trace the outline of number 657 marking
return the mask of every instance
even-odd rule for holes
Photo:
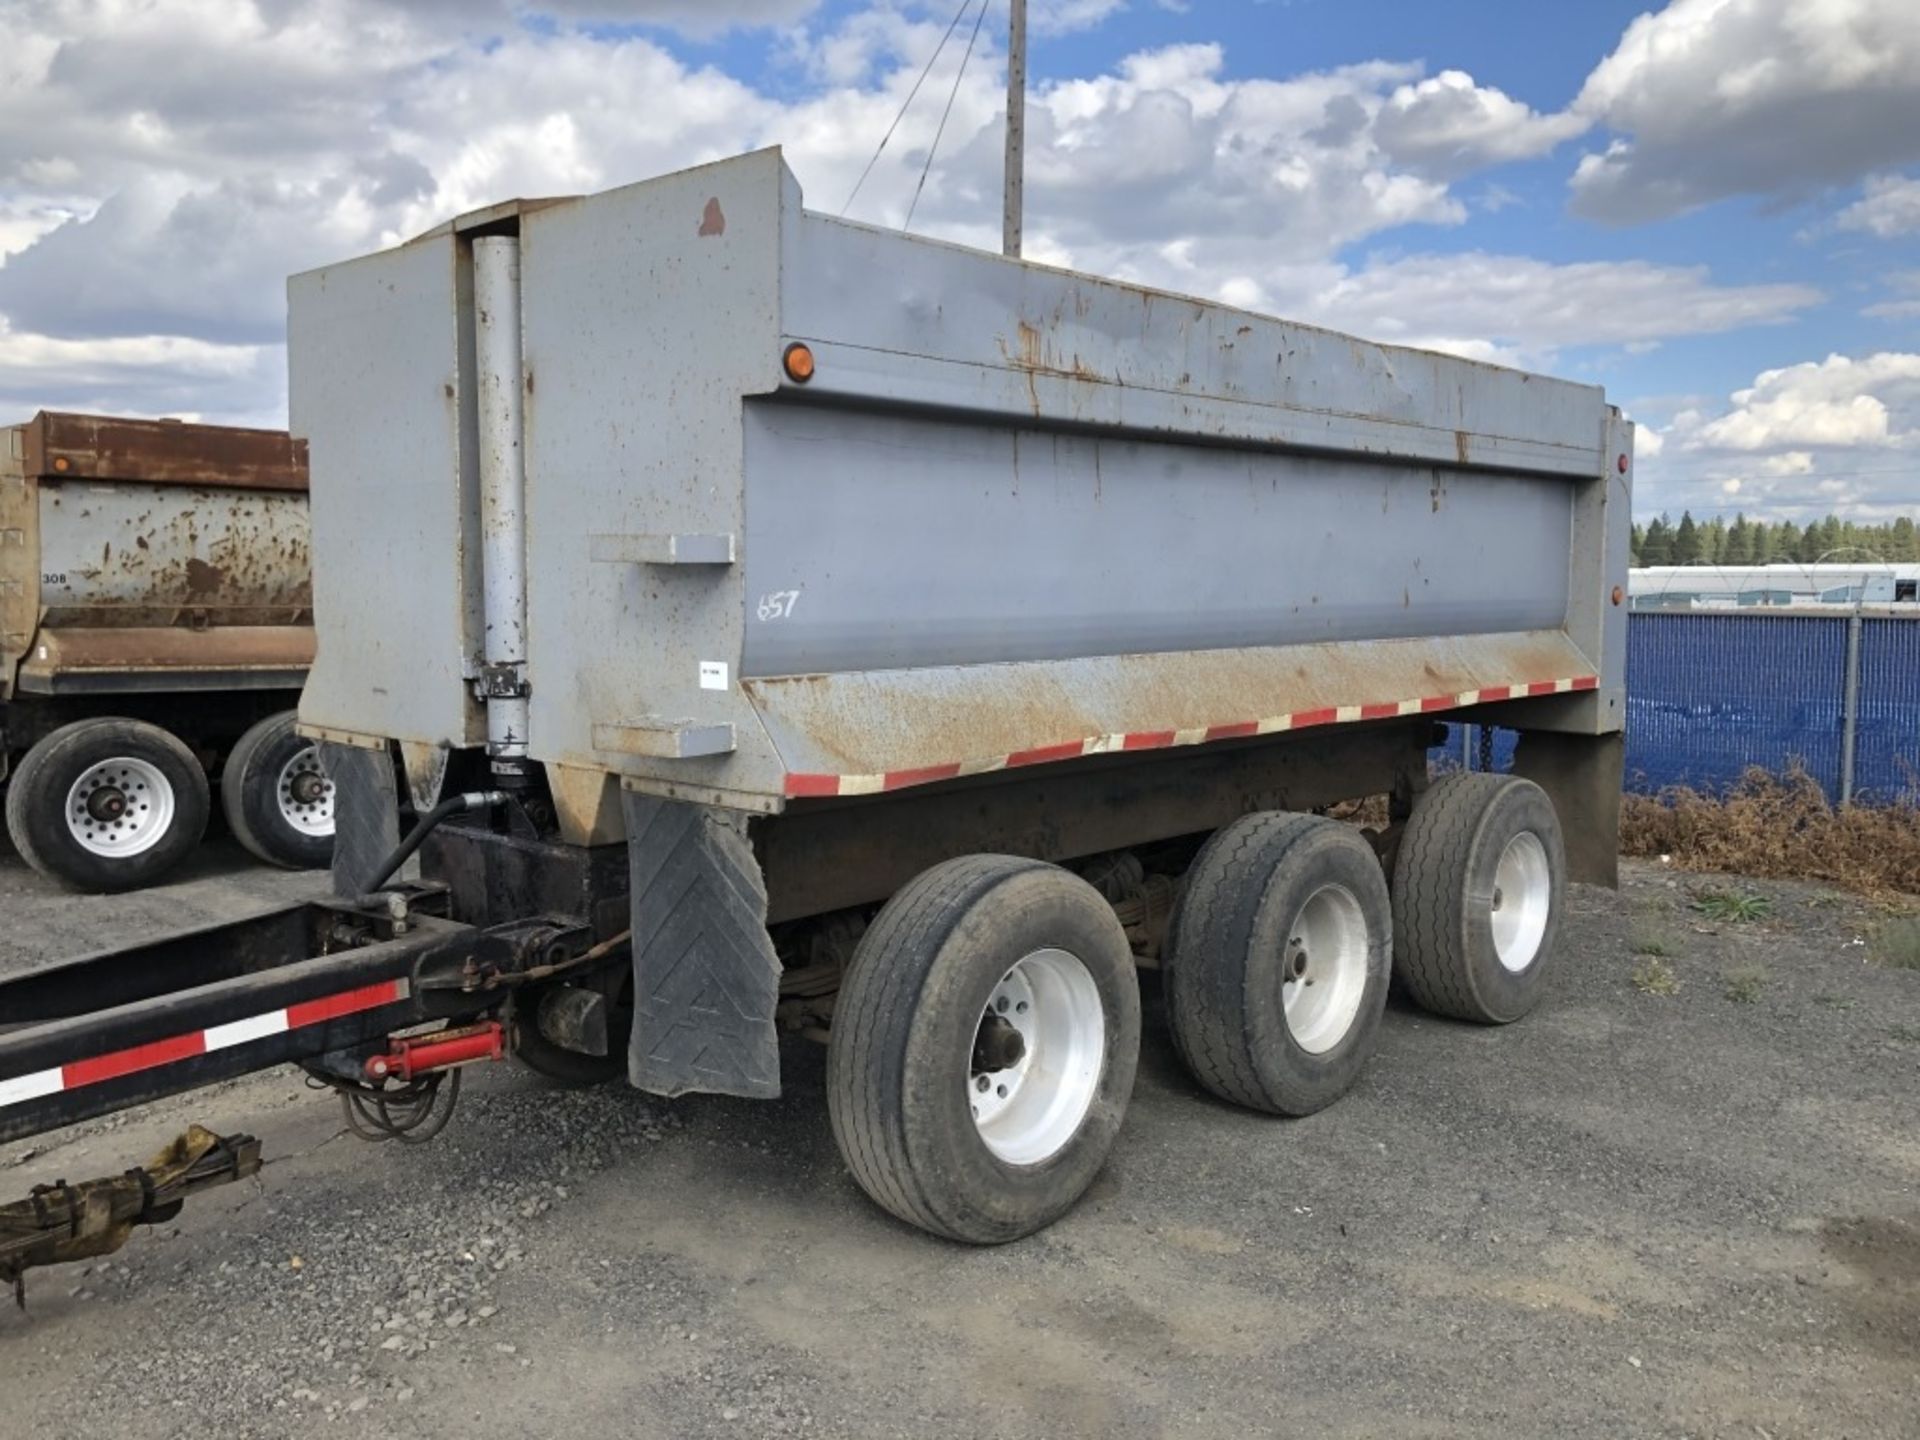
[[[760,598],[757,607],[758,617],[762,622],[789,618],[792,614],[800,594],[798,589],[769,592]]]

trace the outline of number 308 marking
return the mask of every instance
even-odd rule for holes
[[[791,617],[800,594],[798,589],[772,592],[761,597],[757,606],[757,617],[764,622]]]

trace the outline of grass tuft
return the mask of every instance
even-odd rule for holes
[[[1754,768],[1723,794],[1710,794],[1685,787],[1670,788],[1655,796],[1625,795],[1621,817],[1621,853],[1648,858],[1664,856],[1681,869],[1768,877],[1826,881],[1867,895],[1920,894],[1920,807],[1909,805],[1832,807],[1814,779],[1797,765],[1780,775]]]
[[[1920,972],[1920,918],[1903,918],[1891,921],[1880,927],[1871,943],[1872,953],[1875,963],[1885,968]]]
[[[1755,1002],[1760,996],[1768,977],[1765,969],[1757,966],[1734,967],[1722,973],[1723,993],[1726,999],[1734,1003],[1749,1004]]]
[[[1693,892],[1691,907],[1707,918],[1719,922],[1748,923],[1766,919],[1772,912],[1772,902],[1769,897],[1751,891],[1705,887]]]
[[[1678,954],[1678,947],[1672,939],[1661,933],[1647,931],[1634,933],[1629,942],[1631,951],[1634,955],[1661,958],[1673,957]]]
[[[1629,979],[1634,988],[1644,994],[1663,997],[1675,995],[1680,987],[1680,982],[1672,966],[1663,959],[1656,956],[1646,956],[1635,965],[1629,975]]]

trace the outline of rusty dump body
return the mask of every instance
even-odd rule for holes
[[[280,431],[45,412],[0,431],[0,700],[295,687],[312,658],[306,446]]]

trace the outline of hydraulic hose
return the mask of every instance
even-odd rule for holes
[[[492,790],[481,792],[466,792],[441,801],[419,818],[413,827],[390,854],[365,888],[367,894],[377,894],[414,853],[430,832],[451,815],[489,809],[505,803],[509,798],[503,790]]]

